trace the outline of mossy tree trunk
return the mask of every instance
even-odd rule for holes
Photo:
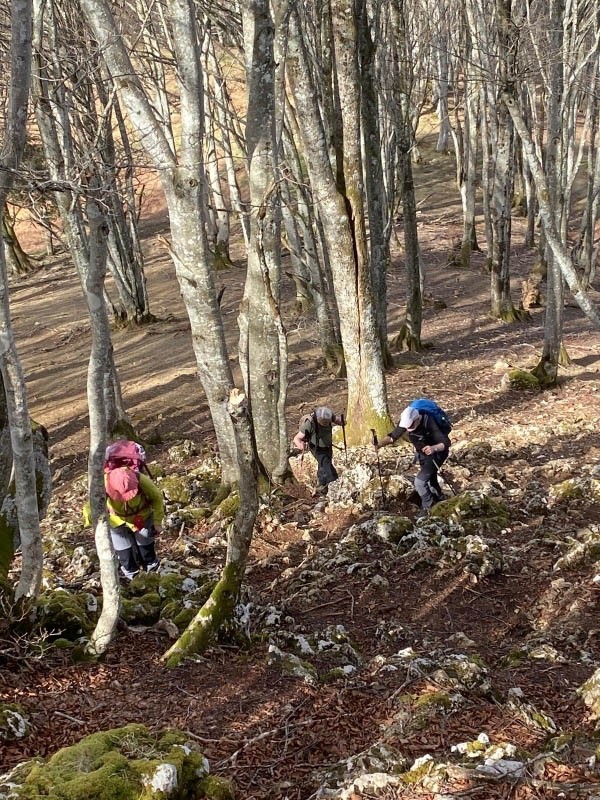
[[[258,507],[258,475],[252,431],[248,411],[247,399],[243,394],[234,389],[230,396],[228,406],[233,423],[238,447],[240,480],[237,488],[239,493],[240,503],[234,522],[228,534],[226,564],[219,580],[207,601],[179,638],[162,658],[168,667],[175,667],[186,657],[203,651],[214,639],[222,625],[230,621],[239,598]]]
[[[368,442],[368,427],[373,427],[382,435],[390,429],[391,421],[389,416],[380,342],[377,328],[364,216],[360,138],[359,133],[358,84],[356,57],[356,34],[354,8],[348,0],[336,0],[332,7],[338,71],[339,97],[342,113],[344,153],[336,173],[332,167],[327,146],[328,140],[309,61],[308,48],[304,40],[297,8],[291,10],[287,65],[289,78],[296,105],[305,159],[312,187],[319,204],[320,218],[332,271],[348,380],[347,423],[347,441],[349,445]]]

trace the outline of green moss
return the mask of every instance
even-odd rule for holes
[[[223,484],[219,484],[214,496],[212,503],[212,507],[216,508],[228,497],[231,492],[231,487],[227,485]]]
[[[224,568],[220,579],[213,589],[209,598],[196,615],[188,627],[177,641],[162,658],[168,667],[175,667],[188,655],[201,652],[212,642],[217,632],[226,620],[231,619],[240,588],[241,582],[241,576],[236,564],[228,564]]]
[[[514,368],[516,369],[510,369],[506,374],[506,380],[510,386],[512,388],[520,390],[540,390],[541,386],[539,378],[531,372]]]
[[[161,478],[159,482],[160,487],[168,501],[182,505],[188,505],[191,499],[191,494],[187,477],[173,476]]]
[[[177,790],[173,797],[182,798],[213,797],[217,800],[234,796],[225,794],[226,782],[207,783],[207,789],[215,791],[211,796],[202,786],[207,779],[207,763],[199,752],[183,746],[187,744],[185,734],[177,731],[167,731],[162,734],[152,734],[143,725],[130,725],[123,728],[92,734],[73,746],[60,750],[45,762],[34,762],[18,775],[11,774],[11,793],[15,800],[39,800],[42,796],[54,800],[145,800],[162,797],[163,793],[150,786],[150,781],[160,767],[171,765],[177,776]],[[198,784],[201,778],[200,795]]]
[[[187,524],[192,524],[210,517],[212,512],[208,507],[201,507],[195,508],[191,507],[187,507],[183,509],[179,509],[178,514]]]
[[[582,482],[571,478],[554,485],[550,487],[549,494],[552,499],[556,502],[565,502],[574,499],[579,499],[583,497],[585,493]]]
[[[415,702],[415,706],[417,709],[430,708],[437,708],[450,709],[452,706],[452,700],[449,694],[443,691],[436,691],[434,692],[426,692],[418,697]]]
[[[181,574],[175,573],[168,573],[160,575],[157,590],[161,598],[168,602],[175,600],[181,601],[183,593],[182,587],[184,578]]]
[[[200,797],[204,797],[210,800],[235,800],[235,794],[232,786],[230,782],[222,778],[215,776],[208,776],[200,782],[199,789],[201,793]]]
[[[171,601],[163,606],[160,615],[162,619],[168,619],[172,621],[181,632],[188,626],[196,614],[198,609],[196,608],[183,608],[180,601]]]
[[[94,626],[87,610],[85,597],[73,594],[61,589],[43,593],[37,600],[37,608],[38,626],[52,636],[74,640],[91,632]]]
[[[240,502],[238,492],[231,492],[225,499],[220,502],[216,509],[216,512],[221,519],[227,519],[234,518],[239,509]]]
[[[141,571],[125,588],[124,594],[134,597],[141,596],[151,593],[159,593],[159,589],[163,576],[156,572],[146,573]]]
[[[58,649],[71,649],[73,646],[73,642],[65,638],[60,637],[53,641],[53,646]]]
[[[519,666],[527,657],[527,652],[522,649],[517,649],[510,651],[507,655],[503,657],[500,663],[502,667],[506,667],[510,668]]]
[[[0,740],[19,740],[25,738],[30,731],[31,725],[23,708],[16,704],[4,703],[0,703]]]
[[[122,598],[121,615],[122,619],[129,624],[135,624],[150,625],[155,623],[159,619],[161,606],[161,599],[158,593],[150,593],[130,599],[126,598]]]
[[[436,504],[430,511],[430,517],[457,524],[462,525],[467,533],[484,529],[492,531],[497,531],[503,528],[508,524],[509,518],[508,509],[500,502],[481,493],[473,492],[466,492]]]

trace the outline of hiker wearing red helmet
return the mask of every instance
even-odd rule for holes
[[[105,481],[111,538],[124,578],[131,579],[137,575],[141,566],[148,572],[158,570],[159,562],[155,550],[155,534],[160,533],[164,514],[164,503],[162,493],[149,477],[128,467],[119,467],[105,473]],[[89,521],[89,504],[84,509],[84,517]]]

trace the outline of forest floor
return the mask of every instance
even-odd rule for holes
[[[600,666],[600,644],[597,602],[600,585],[593,560],[556,570],[567,543],[600,521],[600,502],[587,495],[567,504],[548,504],[549,486],[563,478],[589,476],[600,461],[600,338],[569,297],[565,310],[564,340],[572,361],[555,389],[543,393],[511,389],[501,381],[508,365],[531,369],[539,358],[543,337],[543,309],[532,309],[530,321],[506,325],[489,318],[489,278],[480,253],[466,272],[447,262],[461,225],[451,158],[423,146],[423,162],[414,168],[419,195],[419,236],[427,278],[423,353],[395,353],[395,365],[386,376],[393,417],[415,396],[433,396],[450,414],[455,424],[452,437],[459,454],[478,441],[480,450],[448,467],[463,489],[495,481],[510,510],[510,522],[495,539],[505,566],[475,581],[458,561],[449,564],[435,547],[404,555],[373,539],[359,551],[357,570],[335,569],[310,604],[294,599],[290,586],[310,585],[312,559],[342,551],[350,527],[380,514],[333,506],[297,491],[284,496],[277,521],[258,527],[246,587],[254,602],[284,608],[298,631],[321,631],[342,624],[360,658],[357,670],[342,680],[312,683],[284,673],[268,658],[269,638],[258,635],[247,649],[223,644],[171,671],[159,663],[169,641],[154,628],[122,630],[103,663],[73,665],[63,652],[17,662],[0,673],[0,699],[20,703],[32,713],[33,731],[24,741],[0,745],[0,762],[7,768],[28,757],[47,755],[91,732],[134,722],[185,729],[202,748],[215,772],[233,780],[243,800],[314,798],[327,775],[384,739],[410,764],[429,753],[435,763],[452,760],[452,747],[485,733],[493,744],[512,743],[528,768],[520,780],[470,779],[457,768],[438,784],[388,785],[377,797],[423,797],[517,798],[600,797],[600,778],[590,746],[596,726],[576,689]],[[46,531],[59,519],[79,520],[82,476],[86,473],[88,433],[85,388],[90,333],[81,291],[68,258],[59,257],[13,285],[11,298],[16,336],[26,375],[32,416],[49,429],[54,485],[52,513],[43,525]],[[156,444],[149,448],[151,459],[166,462],[168,447],[189,438],[205,453],[215,445],[206,403],[196,376],[189,328],[172,265],[159,237],[168,233],[164,209],[157,195],[145,208],[144,236],[149,295],[156,322],[143,328],[114,330],[115,353],[126,404],[141,435]],[[290,440],[301,415],[321,402],[343,411],[346,385],[323,370],[313,323],[294,314],[291,284],[285,287],[290,357],[288,417]],[[411,647],[420,657],[454,651],[478,653],[493,691],[470,687],[457,707],[429,715],[421,727],[400,722],[402,697],[410,693],[413,721],[419,698],[439,690],[444,682],[428,671],[403,671],[401,652]],[[232,364],[236,368],[237,312],[245,278],[241,253],[235,267],[218,275]],[[586,746],[570,748],[568,757],[535,761],[548,745],[550,728],[506,698],[517,688],[532,707],[552,717],[555,732],[586,734]],[[400,222],[389,280],[389,338],[399,331],[405,301]],[[514,302],[536,254],[523,248],[522,220],[514,219],[512,265]],[[208,562],[216,557],[201,525],[189,533]],[[380,452],[385,475],[395,470],[396,450]],[[165,536],[159,546],[162,558],[174,552],[176,536]],[[542,641],[546,654],[510,660],[511,653],[532,651]],[[416,509],[398,503],[390,510],[412,516]],[[345,797],[373,797],[377,792],[357,789]]]

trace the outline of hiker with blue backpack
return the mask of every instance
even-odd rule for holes
[[[438,502],[444,499],[438,480],[438,471],[448,456],[451,443],[449,436],[452,426],[446,413],[433,401],[422,398],[411,402],[403,411],[398,424],[395,429],[378,442],[374,441],[373,446],[377,452],[381,447],[392,444],[404,435],[415,448],[419,471],[414,482],[415,489],[420,496],[422,509],[425,514]]]

